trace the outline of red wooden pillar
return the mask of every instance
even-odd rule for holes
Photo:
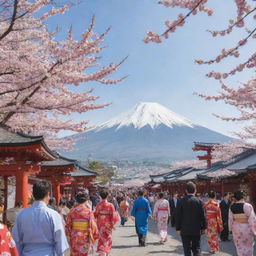
[[[57,182],[55,182],[51,185],[53,186],[52,190],[53,188],[53,196],[54,196],[56,200],[56,204],[59,205],[61,197],[60,188],[60,184]]]
[[[222,179],[221,184],[221,192],[223,198],[225,192],[224,187],[224,183]]]
[[[77,188],[74,181],[73,183],[72,181],[71,188],[71,197],[74,198],[76,193]]]
[[[8,176],[5,176],[3,177],[4,181],[4,206],[3,219],[3,223],[6,224],[6,213],[8,206]]]
[[[15,203],[19,202],[17,201],[21,201],[23,202],[23,206],[24,208],[28,207],[29,196],[28,185],[28,173],[24,171],[19,171],[16,175],[16,194]]]

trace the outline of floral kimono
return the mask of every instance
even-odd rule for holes
[[[10,232],[9,231],[6,226],[0,223],[0,256],[17,256],[19,255],[15,245],[15,243],[12,237]]]
[[[165,199],[160,199],[156,201],[154,208],[153,215],[155,219],[156,217],[158,224],[158,232],[162,241],[166,241],[167,239],[167,231],[168,219],[170,215],[170,211],[169,202]]]
[[[216,201],[210,200],[204,204],[205,208],[206,217],[207,221],[207,228],[206,232],[207,236],[207,240],[210,250],[210,251],[214,252],[219,251],[219,246],[218,235],[223,229],[222,219],[221,215],[221,211],[219,205]]]
[[[73,207],[67,217],[66,226],[66,233],[70,240],[71,254],[73,256],[87,256],[90,250],[98,236],[97,228],[93,213],[85,204],[80,204]]]
[[[107,200],[103,200],[97,204],[94,214],[96,219],[97,219],[97,223],[99,234],[99,239],[98,243],[97,252],[101,254],[109,254],[112,247],[112,230],[114,226],[119,220],[119,218],[112,203],[107,202]]]
[[[256,235],[256,219],[254,211],[252,205],[248,203],[242,203],[238,202],[233,204],[232,204],[229,211],[229,228],[232,233],[238,256],[253,256],[254,244],[254,235]]]

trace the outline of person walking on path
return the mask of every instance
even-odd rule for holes
[[[256,236],[256,219],[255,215],[254,210],[251,204],[245,202],[244,197],[245,197],[244,193],[240,190],[239,190],[234,193],[234,197],[237,201],[231,205],[229,212],[229,230],[232,231],[233,237],[237,252],[237,256],[253,256],[254,244],[254,236]]]
[[[144,196],[144,192],[143,191],[139,191],[138,194],[139,197],[135,200],[131,214],[135,219],[135,222],[136,232],[138,236],[140,246],[146,246],[146,237],[148,230],[148,218],[151,217],[152,217],[152,213],[151,208],[148,201]]]
[[[99,256],[104,256],[109,255],[112,247],[112,231],[115,225],[119,220],[119,218],[112,203],[107,202],[108,192],[109,191],[103,190],[101,191],[100,192],[100,196],[102,200],[102,201],[98,203],[95,210],[94,215],[97,221],[97,225],[99,234],[99,238],[98,242],[97,251],[99,254]]]
[[[9,230],[8,230],[7,226],[1,223],[0,224],[0,255],[3,256],[17,256],[19,255],[14,241]]]
[[[120,211],[121,221],[121,225],[124,226],[125,224],[125,222],[127,222],[129,214],[129,204],[126,199],[126,197],[123,197],[121,202],[120,203]]]
[[[219,205],[216,201],[216,195],[214,191],[210,191],[208,194],[209,201],[204,204],[207,221],[207,228],[206,232],[207,236],[207,241],[210,249],[210,253],[215,255],[215,252],[219,251],[219,241],[218,235],[223,229],[221,214],[220,210]]]
[[[196,185],[192,182],[186,183],[186,193],[187,195],[180,200],[177,206],[176,213],[176,229],[177,233],[181,235],[184,252],[184,256],[192,256],[191,250],[194,256],[201,256],[200,239],[202,233],[205,233],[207,226],[206,218],[202,201],[199,198],[195,197],[196,189]]]
[[[63,224],[62,219],[58,212],[47,207],[48,202],[50,198],[50,191],[51,187],[49,181],[37,181],[33,186],[33,196],[35,200],[33,204],[30,208],[24,209],[19,213],[16,219],[15,224],[12,231],[13,237],[16,243],[17,248],[20,256],[53,256],[55,255],[62,256],[69,247],[66,237]]]
[[[174,193],[173,197],[169,199],[170,208],[171,220],[171,226],[174,227],[175,227],[175,222],[176,210],[179,199],[178,198],[178,193]]]
[[[23,204],[22,201],[18,201],[15,205],[15,207],[13,208],[7,209],[6,213],[7,219],[7,225],[10,230],[12,229],[18,214],[22,209]]]
[[[79,191],[76,196],[76,201],[78,204],[72,208],[70,212],[67,216],[66,229],[66,233],[69,238],[71,249],[71,256],[87,256],[90,250],[98,237],[98,233],[95,219],[93,213],[86,205],[87,200],[89,199],[89,194],[85,191]]]
[[[220,203],[220,207],[221,211],[223,226],[223,230],[220,235],[221,240],[224,241],[230,241],[229,238],[228,218],[229,214],[230,202],[229,197],[230,197],[228,193],[225,193],[223,199]]]
[[[168,223],[168,219],[170,215],[170,210],[169,203],[165,198],[164,200],[164,195],[161,191],[159,194],[158,192],[158,199],[155,204],[154,209],[153,215],[156,220],[157,218],[158,226],[158,232],[160,236],[160,243],[163,243],[167,241],[167,237],[168,233],[167,234]]]

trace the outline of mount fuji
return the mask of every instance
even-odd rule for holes
[[[149,102],[144,102],[138,104],[130,110],[116,117],[89,131],[80,134],[72,135],[72,138],[76,140],[75,149],[74,151],[66,153],[70,157],[82,160],[86,160],[89,157],[94,159],[103,161],[118,160],[165,162],[177,161],[191,159],[195,159],[195,154],[192,150],[194,140],[195,141],[224,143],[233,139],[210,129],[195,124],[186,118],[157,103]]]

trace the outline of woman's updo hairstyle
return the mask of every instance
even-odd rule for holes
[[[215,191],[209,191],[208,193],[208,197],[212,199],[213,199],[217,196],[216,195]]]
[[[88,190],[81,190],[76,194],[75,198],[77,202],[77,203],[81,204],[85,202],[89,199],[89,195],[87,191]]]
[[[238,190],[234,192],[234,198],[238,201],[244,198],[245,196],[244,192],[242,190]]]

